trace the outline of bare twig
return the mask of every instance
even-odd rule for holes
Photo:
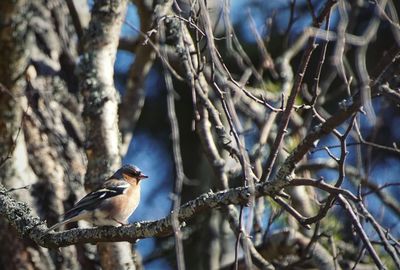
[[[272,147],[268,158],[264,168],[263,174],[261,178],[262,181],[266,181],[269,179],[271,171],[276,159],[283,140],[290,117],[296,97],[300,90],[304,75],[307,69],[308,63],[312,53],[315,48],[314,43],[316,38],[310,38],[308,42],[295,78],[295,81],[291,92],[288,98],[285,110],[284,111],[280,120],[280,123],[278,127],[278,132]],[[318,19],[314,22],[314,26],[318,27],[322,22],[326,16],[329,16],[330,10],[336,1],[328,1],[318,17]]]
[[[361,224],[351,206],[349,202],[341,195],[338,195],[338,200],[345,210],[348,213],[357,233],[365,245],[366,249],[367,249],[376,265],[379,269],[387,269],[384,265],[380,258],[373,247],[368,237]]]

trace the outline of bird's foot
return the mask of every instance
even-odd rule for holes
[[[113,220],[119,224],[121,226],[126,226],[130,224],[128,223],[123,222],[116,220],[118,219],[113,218]]]

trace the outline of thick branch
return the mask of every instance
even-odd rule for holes
[[[80,89],[84,98],[84,108],[83,117],[87,128],[86,151],[88,158],[88,167],[85,182],[86,187],[93,189],[98,183],[99,179],[104,179],[120,165],[119,141],[118,120],[117,109],[119,96],[114,87],[113,70],[122,22],[125,15],[127,3],[127,0],[115,1],[108,1],[100,0],[95,2],[92,11],[92,17],[88,29],[83,38],[83,54],[80,61],[79,70]]]
[[[79,67],[80,89],[84,98],[84,107],[83,116],[87,130],[86,147],[86,152],[88,159],[88,166],[84,185],[90,190],[94,188],[114,170],[120,166],[121,159],[119,149],[118,110],[118,102],[119,96],[114,86],[114,65],[122,23],[127,9],[128,0],[96,0],[94,4],[88,29],[83,37],[83,52]],[[130,268],[134,267],[132,259],[131,248],[126,242],[116,244],[103,244],[97,246],[100,257],[102,269]]]

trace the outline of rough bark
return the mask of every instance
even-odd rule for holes
[[[11,193],[14,197],[28,203],[35,214],[52,224],[56,222],[61,214],[83,195],[83,178],[86,168],[86,160],[82,150],[84,129],[80,116],[81,112],[79,99],[76,89],[76,78],[73,73],[75,65],[76,51],[73,41],[74,33],[66,4],[62,1],[43,1],[2,2],[1,31],[0,82],[3,86],[0,95],[1,104],[0,108],[1,136],[2,170],[1,181],[8,189],[17,188]],[[89,258],[87,246],[70,247],[59,250],[44,250],[30,241],[20,241],[8,223],[11,233],[6,234],[4,242],[12,244],[1,247],[5,250],[1,254],[2,265],[9,267],[40,269],[80,269],[82,264],[86,269],[92,269],[95,264],[94,260]],[[13,256],[14,252],[22,256]]]
[[[0,182],[8,188],[22,187],[32,185],[36,179],[28,163],[27,150],[22,129],[23,112],[27,107],[24,91],[26,84],[25,73],[28,63],[28,47],[31,41],[31,37],[28,30],[29,19],[25,17],[29,7],[28,1],[22,0],[18,1],[1,1],[0,6],[0,55],[0,128],[1,132],[0,139]],[[2,218],[0,222],[0,242],[9,244],[0,246],[0,264],[9,269],[51,269],[52,267],[48,251],[41,249],[33,242],[18,238],[17,232],[12,228],[7,220]],[[33,204],[33,199],[28,189],[23,189],[15,192],[15,197],[31,205]]]

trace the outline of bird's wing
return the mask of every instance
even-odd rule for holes
[[[64,214],[64,220],[72,218],[80,213],[84,210],[93,210],[98,207],[101,202],[109,198],[117,196],[123,194],[125,190],[129,187],[129,183],[119,180],[108,180],[103,184],[102,188],[89,193],[74,205],[75,206]]]

